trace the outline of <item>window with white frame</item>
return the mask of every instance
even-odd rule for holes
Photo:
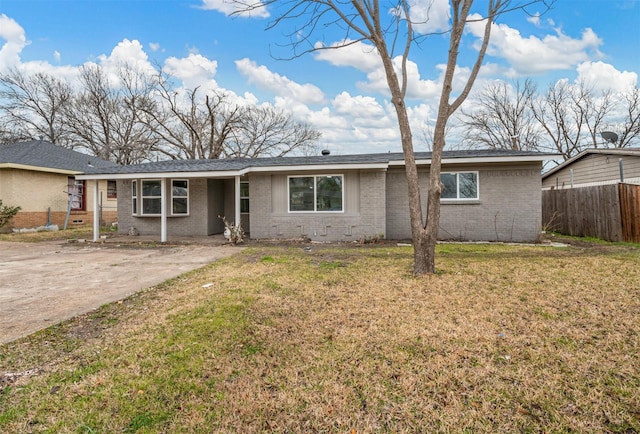
[[[138,193],[137,184],[138,186],[137,180],[132,180],[132,213],[134,215],[138,214]]]
[[[142,215],[161,215],[161,180],[141,180],[142,188],[142,192],[141,196],[142,202],[141,211],[142,209]]]
[[[441,181],[444,186],[441,196],[441,199],[446,200],[475,200],[479,199],[478,177],[478,172],[443,172],[441,175]]]
[[[187,215],[189,212],[188,184],[188,180],[172,180],[171,198],[172,206],[172,215]]]
[[[343,186],[343,175],[317,175],[315,176],[290,176],[288,179],[289,212],[342,212],[344,195]]]
[[[240,183],[240,209],[241,213],[249,213],[249,182],[243,181],[241,182]]]

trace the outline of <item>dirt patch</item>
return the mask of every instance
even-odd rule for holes
[[[134,293],[239,251],[237,247],[205,245],[172,245],[67,243],[63,241],[55,241],[36,243],[0,242],[0,327],[0,344],[9,342],[77,315],[85,313],[111,302],[123,299]]]

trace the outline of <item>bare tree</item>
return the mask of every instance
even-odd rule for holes
[[[282,6],[281,12],[267,28],[272,28],[286,21],[292,21],[295,28],[290,32],[294,57],[321,49],[335,49],[362,42],[372,44],[382,63],[392,103],[396,112],[405,163],[408,190],[411,230],[414,249],[414,274],[419,275],[435,272],[435,249],[439,228],[441,185],[440,179],[442,152],[445,145],[445,132],[449,119],[467,97],[480,69],[489,41],[492,25],[496,17],[510,9],[512,0],[488,0],[487,5],[484,32],[478,53],[468,78],[461,92],[451,101],[453,79],[463,33],[469,18],[473,0],[450,0],[452,14],[449,32],[449,48],[443,84],[434,131],[432,156],[429,174],[429,185],[426,222],[422,211],[418,173],[414,155],[413,139],[405,100],[408,82],[407,64],[412,44],[424,42],[423,35],[416,33],[415,26],[420,23],[412,17],[413,2],[402,0],[389,3],[386,7],[377,1],[350,0],[342,2],[330,0],[270,0],[267,5]],[[344,38],[339,44],[318,46],[312,39],[312,35],[320,33],[327,27],[334,27],[344,31]],[[257,3],[247,6],[246,2],[235,0],[237,7],[245,12],[257,7],[263,7],[265,3]],[[398,71],[393,63],[398,50],[400,59]],[[301,16],[308,18],[299,25]],[[535,4],[538,0],[532,0],[526,4]],[[521,3],[513,8],[525,7]]]
[[[238,127],[240,119],[240,107],[229,104],[227,95],[217,92],[201,97],[198,88],[181,93],[173,89],[169,77],[159,73],[154,80],[155,95],[158,101],[157,106],[144,111],[142,118],[144,122],[157,139],[158,143],[156,150],[167,157],[174,159],[218,159],[224,155],[224,142],[234,129]]]
[[[250,106],[242,109],[240,125],[233,131],[232,138],[225,143],[224,150],[226,157],[247,157],[251,158],[261,156],[279,157],[294,152],[300,152],[309,155],[317,148],[316,143],[321,135],[319,131],[313,129],[307,124],[295,121],[291,115],[271,106]]]
[[[529,78],[523,82],[516,81],[511,84],[503,81],[494,81],[487,85],[474,100],[474,110],[461,110],[460,122],[465,126],[465,134],[464,143],[470,148],[479,146],[484,148],[497,149],[530,150],[538,150],[540,145],[541,130],[532,110],[532,102],[536,94],[535,84]]]
[[[551,142],[550,148],[562,155],[565,160],[570,158],[587,147],[597,147],[601,143],[600,134],[605,118],[613,109],[610,91],[603,92],[598,99],[593,96],[593,90],[583,82],[573,85],[564,80],[550,85],[545,94],[532,102],[532,107],[535,117]]]
[[[617,104],[621,105],[624,115],[622,120],[616,124],[612,124],[612,129],[617,130],[619,138],[615,146],[622,148],[632,146],[640,142],[640,88],[636,86],[629,91],[624,93]]]
[[[62,146],[69,146],[68,133],[63,120],[64,111],[71,101],[72,97],[72,91],[70,85],[64,81],[43,72],[28,75],[22,71],[15,68],[4,74],[0,74],[0,99],[2,103],[0,110],[7,126],[11,124],[11,128],[7,128],[11,136],[18,140],[33,139],[44,139]]]
[[[140,120],[140,113],[151,109],[155,105],[149,95],[150,89],[143,74],[125,66],[119,69],[118,83],[111,83],[100,65],[91,65],[82,67],[80,75],[82,89],[66,111],[66,121],[73,136],[76,145],[84,148],[96,156],[122,164],[138,163],[147,159],[155,144],[154,140],[147,127]]]

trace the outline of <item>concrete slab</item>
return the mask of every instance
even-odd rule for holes
[[[117,239],[110,239],[108,243],[70,243],[61,241],[33,243],[0,242],[0,345],[81,314],[88,312],[105,304],[122,299],[140,290],[159,284],[166,280],[238,252],[240,248],[208,240],[208,244],[192,244],[183,240],[184,244],[149,246],[136,238],[136,242],[119,244]]]

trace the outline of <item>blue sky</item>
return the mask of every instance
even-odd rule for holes
[[[93,62],[109,67],[123,61],[162,66],[186,88],[225,89],[246,103],[269,104],[291,110],[296,118],[309,123],[323,133],[322,145],[337,153],[400,151],[400,147],[394,113],[389,101],[379,63],[369,51],[357,46],[347,50],[332,50],[288,60],[277,60],[291,55],[284,26],[265,31],[273,16],[227,17],[228,2],[221,0],[0,0],[0,73],[14,66],[29,71],[42,70],[71,79],[81,64]],[[475,89],[479,90],[490,79],[532,78],[543,87],[557,80],[586,80],[597,89],[613,88],[616,92],[637,84],[640,64],[640,0],[557,0],[553,9],[537,18],[538,6],[502,17],[494,28],[491,47]],[[420,132],[433,123],[439,88],[440,65],[446,60],[446,39],[431,35],[419,46],[413,48],[410,57],[412,68],[408,100],[417,149],[421,149]],[[448,8],[445,0],[419,0],[416,5],[431,3],[431,30],[444,26]],[[470,27],[464,45],[467,49],[460,57],[461,76],[469,64],[477,31]],[[326,30],[324,43],[336,42],[341,35]]]

